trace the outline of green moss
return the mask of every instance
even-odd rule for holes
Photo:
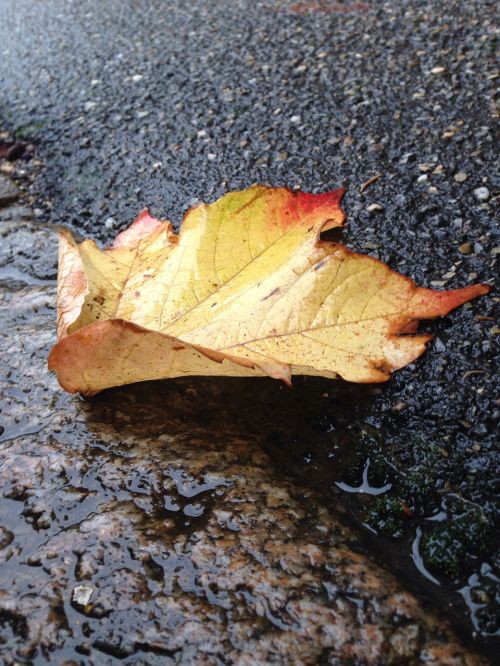
[[[375,454],[370,458],[369,477],[369,481],[372,486],[382,486],[389,482],[393,479],[393,472],[386,460],[381,454]]]
[[[408,507],[414,515],[419,516],[432,514],[439,506],[441,499],[435,488],[435,479],[429,470],[420,470],[413,470],[398,479],[396,484],[395,489],[398,494],[405,502]]]
[[[406,515],[404,511],[404,503],[400,498],[385,495],[376,499],[371,506],[366,518],[366,523],[380,534],[394,538],[400,538],[403,534]]]
[[[39,130],[43,129],[46,123],[40,120],[39,122],[18,126],[14,133],[16,138],[21,139],[28,139],[33,138],[37,134]]]
[[[431,438],[426,437],[421,434],[414,434],[411,438],[405,450],[410,457],[408,461],[413,467],[428,468],[432,473],[432,468],[442,459],[441,448],[441,442],[438,442]]]
[[[422,552],[425,563],[428,568],[433,571],[444,575],[449,578],[457,578],[461,573],[465,547],[463,543],[452,535],[446,525],[443,529],[437,530],[424,536],[422,542]]]
[[[455,526],[456,530],[460,532],[467,548],[471,550],[476,556],[486,555],[490,549],[492,544],[492,534],[491,527],[487,521],[482,517],[478,520],[465,517],[456,521]]]
[[[435,530],[423,536],[422,545],[422,553],[425,562],[429,569],[453,579],[459,578],[465,575],[470,561],[486,556],[490,553],[493,543],[493,534],[491,525],[484,517],[480,509],[473,507],[457,517],[452,516],[450,520],[440,525]],[[462,509],[467,506],[462,500],[458,499]]]

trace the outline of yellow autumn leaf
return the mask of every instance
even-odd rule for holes
[[[68,232],[61,232],[58,285],[58,340],[49,357],[49,368],[56,372],[63,389],[89,395],[108,387],[145,380],[192,375],[258,376],[266,375],[290,382],[293,374],[339,377],[355,382],[378,382],[387,380],[393,370],[403,367],[423,353],[429,335],[414,335],[419,320],[441,316],[464,302],[490,290],[482,284],[443,293],[419,287],[375,259],[352,252],[342,245],[322,240],[319,233],[342,225],[345,218],[340,206],[343,189],[317,195],[255,185],[243,191],[228,194],[214,203],[189,209],[178,236],[169,222],[157,220],[144,210],[127,231],[120,233],[111,247],[102,251],[92,240],[77,244]]]

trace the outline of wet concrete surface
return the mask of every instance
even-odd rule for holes
[[[296,394],[273,380],[184,380],[143,384],[103,393],[88,402],[61,392],[46,370],[46,355],[54,339],[55,284],[34,275],[20,260],[10,276],[2,277],[1,316],[10,333],[0,343],[2,363],[2,415],[0,481],[0,652],[6,664],[175,664],[313,664],[380,663],[481,664],[483,660],[460,643],[449,626],[407,592],[393,576],[365,556],[358,535],[325,506],[325,498],[313,488],[290,479],[286,466],[274,466],[265,448],[267,436],[302,420]],[[55,262],[55,233],[30,221],[5,221],[2,248],[43,256],[46,268]],[[306,393],[310,397],[331,387],[331,382],[316,380]]]
[[[292,392],[271,382],[174,382],[110,391],[88,403],[64,396],[45,372],[44,358],[54,339],[55,223],[107,241],[145,206],[178,224],[187,205],[257,182],[321,191],[347,183],[348,245],[378,257],[426,286],[449,289],[477,281],[492,283],[498,251],[493,96],[496,78],[494,2],[302,3],[280,2],[125,2],[0,0],[0,116],[10,138],[37,147],[3,168],[23,193],[21,205],[0,209],[0,284],[8,334],[2,341],[3,386],[0,542],[4,559],[0,650],[12,660],[148,663],[189,662],[195,652],[213,663],[338,663],[416,663],[440,648],[463,663],[474,658],[432,615],[452,621],[461,638],[494,661],[500,629],[498,522],[498,300],[494,293],[427,327],[437,337],[424,358],[400,373],[386,386],[372,388],[309,380],[297,381]],[[392,605],[394,593],[410,600],[409,620]],[[370,571],[368,589],[352,562]],[[311,544],[321,550],[320,565],[308,553]],[[379,173],[381,177],[360,193],[360,185]],[[434,663],[455,663],[451,659],[440,653]],[[291,549],[291,565],[277,557]],[[192,486],[207,488],[189,499]],[[418,604],[403,588],[418,593]]]

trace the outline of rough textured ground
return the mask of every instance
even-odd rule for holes
[[[115,390],[87,403],[61,393],[46,371],[46,355],[53,341],[55,284],[29,275],[38,274],[35,258],[49,264],[55,260],[55,233],[27,220],[3,220],[2,248],[5,253],[30,254],[30,268],[18,259],[4,267],[0,307],[9,335],[1,340],[3,413],[0,476],[0,654],[6,664],[208,664],[412,664],[478,665],[484,662],[461,644],[447,624],[426,610],[388,573],[359,553],[360,545],[354,533],[324,508],[320,494],[294,483],[281,470],[274,468],[262,445],[262,432],[288,421],[290,391],[273,381],[172,381]],[[240,408],[258,392],[267,394],[269,405],[285,408],[276,420],[259,408],[257,428]],[[17,218],[16,207],[3,213]]]
[[[106,241],[145,205],[178,223],[186,206],[259,181],[318,191],[347,183],[348,244],[378,257],[427,286],[455,287],[474,281],[493,282],[498,245],[493,222],[496,189],[493,96],[496,83],[494,2],[423,2],[193,2],[188,5],[157,0],[128,2],[0,0],[0,115],[6,128],[37,144],[36,160],[13,162],[16,182],[34,198],[37,223],[62,223]],[[312,500],[300,497],[305,483],[321,491],[314,501],[341,509],[367,538],[367,548],[423,594],[481,648],[493,655],[499,631],[498,574],[498,450],[494,434],[500,406],[495,374],[496,298],[493,294],[428,327],[438,338],[424,359],[402,372],[388,386],[345,393],[306,381],[290,395],[264,384],[184,386],[180,393],[199,390],[201,403],[216,389],[225,409],[224,428],[234,421],[272,454],[275,465],[267,483],[295,492],[287,473],[299,479],[301,489],[289,506],[308,512]],[[106,470],[120,468],[121,419],[111,418],[118,401],[160,401],[148,427],[164,428],[171,418],[162,396],[177,397],[175,388],[129,390],[100,397],[93,431],[80,403],[63,398],[43,374],[31,384],[30,408],[14,374],[9,394],[19,399],[19,431],[11,408],[1,413],[7,447],[43,498],[52,493],[55,472],[49,474],[50,446],[62,466],[79,470],[79,446],[88,451],[89,478],[97,477],[99,456],[112,459]],[[2,240],[1,278],[7,281],[6,302],[22,309],[25,351],[18,377],[29,378],[29,353],[40,361],[50,342],[47,286],[36,284],[17,292],[28,274],[43,282],[55,276],[55,261],[31,246],[29,226],[21,225],[11,246]],[[30,514],[30,493],[19,503],[9,504],[3,528],[19,527],[19,561],[39,548]],[[83,509],[83,522],[106,498],[101,487],[87,487],[76,473],[76,482],[61,476],[60,487],[80,488],[84,497],[60,500]],[[198,427],[186,396],[177,427],[194,461],[206,451],[192,445],[188,429]],[[142,432],[133,463],[141,469],[157,463],[144,452],[152,436],[139,410],[133,433]],[[123,583],[115,573],[108,602],[120,587],[136,600],[143,597],[130,554]],[[52,409],[58,406],[67,413],[76,433],[54,442]],[[120,524],[131,542],[138,534],[132,514],[120,506],[109,515],[110,525]],[[30,577],[30,584],[51,586],[59,574],[43,560]],[[8,644],[28,630],[4,615]],[[92,620],[88,643],[105,640],[106,624]],[[155,473],[167,473],[169,461],[182,454],[176,439]],[[258,490],[255,467],[237,472],[249,481],[244,497]],[[35,446],[46,452],[32,470],[26,463]],[[117,424],[111,440],[99,434],[110,420]],[[205,469],[201,460],[183,468],[191,475]],[[70,606],[64,609],[72,632],[78,622]],[[360,185],[378,173],[381,177],[360,194]],[[85,643],[78,633],[73,643],[60,633],[60,644]],[[120,474],[110,495],[119,503]],[[187,604],[199,596],[196,591],[179,598]],[[301,551],[301,532],[289,541]],[[150,639],[136,637],[134,645],[150,645]],[[19,522],[15,507],[29,515]],[[382,611],[375,624],[389,621]],[[154,479],[145,494],[153,498]],[[217,418],[203,432],[216,430]],[[44,244],[54,242],[45,230]],[[318,637],[307,645],[324,645]],[[154,517],[154,510],[137,508]]]

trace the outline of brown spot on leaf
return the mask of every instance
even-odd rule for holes
[[[318,262],[314,268],[314,271],[316,271],[318,270],[325,265],[326,261],[326,259],[324,259],[319,262]]]
[[[264,301],[276,294],[280,292],[280,288],[278,287],[277,287],[274,289],[268,294],[263,298],[260,300]]]

